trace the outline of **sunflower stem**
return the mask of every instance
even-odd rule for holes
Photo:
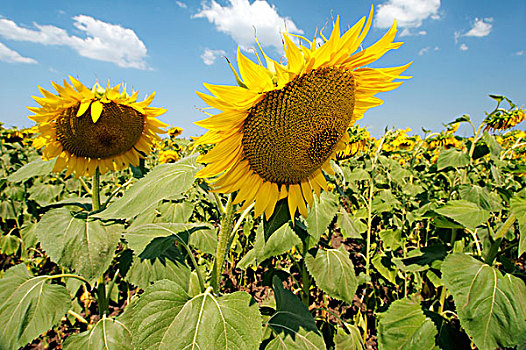
[[[309,273],[306,266],[305,258],[307,254],[307,246],[305,242],[304,243],[302,249],[302,256],[303,258],[301,262],[301,268],[302,292],[302,300],[305,306],[308,308],[310,304],[310,286],[311,282]]]
[[[95,171],[95,173],[92,180],[92,191],[91,189],[92,195],[92,210],[95,211],[99,210],[101,206],[100,201],[100,172],[98,166]]]
[[[225,213],[223,215],[221,222],[220,230],[218,235],[218,239],[215,258],[212,273],[212,278],[211,282],[213,289],[215,293],[219,293],[220,282],[224,263],[228,252],[230,236],[233,230],[233,220],[234,216],[233,207],[232,197],[230,194],[228,197],[228,201],[226,205]]]
[[[99,314],[101,318],[106,314],[108,313],[108,305],[106,295],[106,286],[104,280],[104,276],[102,276],[98,279],[97,283],[96,294],[97,302],[99,310]]]

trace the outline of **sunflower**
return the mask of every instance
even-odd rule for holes
[[[168,129],[168,133],[171,138],[174,138],[182,134],[183,130],[182,128],[174,126],[175,127],[171,127],[173,128]]]
[[[40,91],[44,97],[33,97],[41,107],[27,107],[36,114],[28,117],[37,123],[36,131],[41,134],[34,139],[33,146],[38,149],[44,147],[42,158],[46,161],[57,157],[53,171],[58,172],[67,168],[66,176],[74,172],[76,176],[92,176],[98,168],[101,174],[111,170],[122,170],[130,164],[138,167],[140,159],[150,152],[152,142],[161,138],[156,134],[166,132],[160,128],[168,125],[155,118],[165,112],[165,109],[148,107],[154,98],[155,92],[142,102],[137,102],[137,91],[130,96],[124,91],[120,93],[120,84],[112,88],[103,89],[97,82],[90,90],[76,79],[70,76],[72,86],[64,79],[64,87],[52,82],[58,94],[53,94],[40,87]]]
[[[349,158],[355,155],[360,152],[365,152],[367,144],[371,137],[369,133],[366,129],[361,128],[354,126],[348,129],[349,140],[346,146],[345,150],[338,152],[336,156],[336,160],[344,160]]]
[[[506,130],[515,126],[520,123],[526,119],[526,115],[523,109],[516,107],[514,109],[507,111],[503,110],[499,110],[495,113],[490,114],[484,121],[486,124],[484,131],[491,130]]]
[[[258,44],[266,65],[255,63],[244,56],[238,48],[237,55],[239,75],[234,71],[239,86],[227,86],[204,84],[213,96],[197,92],[204,102],[221,112],[195,124],[209,130],[197,142],[201,144],[216,144],[211,151],[199,157],[199,161],[208,164],[197,175],[203,178],[208,178],[215,191],[221,193],[237,193],[233,203],[243,203],[240,211],[255,202],[255,213],[257,217],[264,212],[267,218],[271,216],[278,200],[287,198],[291,218],[299,211],[303,216],[307,215],[307,205],[313,206],[313,191],[319,196],[321,189],[326,190],[327,184],[322,170],[330,174],[334,173],[330,164],[338,152],[344,150],[349,140],[347,129],[370,108],[380,105],[383,101],[373,96],[379,92],[392,90],[403,84],[395,81],[409,65],[391,68],[362,68],[375,61],[389,50],[399,48],[403,43],[393,42],[396,32],[396,23],[376,44],[357,52],[371,25],[373,8],[368,19],[363,18],[341,36],[338,17],[333,25],[333,30],[328,40],[318,47],[316,37],[311,41],[299,36],[308,46],[296,45],[288,33],[283,34],[286,65],[273,60],[266,55]]]
[[[177,151],[173,150],[168,150],[164,151],[161,151],[159,154],[159,163],[161,164],[170,163],[174,163],[178,161],[179,157],[179,155]]]

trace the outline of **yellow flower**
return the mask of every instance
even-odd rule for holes
[[[24,133],[20,131],[16,130],[9,130],[8,132],[3,135],[3,137],[2,141],[5,143],[19,143],[23,141],[25,137]]]
[[[140,159],[150,152],[152,142],[161,138],[156,134],[166,132],[160,128],[168,125],[155,118],[164,113],[166,109],[148,107],[154,98],[155,92],[142,102],[137,102],[137,91],[130,96],[124,91],[120,93],[120,84],[112,88],[103,89],[97,82],[91,90],[70,75],[71,85],[64,79],[64,87],[52,82],[58,94],[51,93],[40,87],[40,91],[44,97],[33,97],[41,107],[27,107],[36,114],[28,117],[38,123],[36,132],[41,134],[34,139],[33,146],[38,149],[44,147],[42,159],[47,160],[57,158],[53,170],[57,172],[67,168],[67,176],[74,171],[76,176],[93,176],[97,167],[102,174],[110,170],[120,170],[131,164],[137,167]]]
[[[182,134],[183,130],[182,128],[176,126],[169,129],[168,128],[168,133],[171,138],[174,138]]]
[[[159,154],[159,163],[161,164],[170,163],[174,163],[178,161],[179,157],[178,152],[173,150],[167,150],[165,151],[161,151]]]
[[[486,126],[484,130],[505,130],[513,127],[520,123],[526,119],[525,111],[519,108],[514,109],[509,111],[500,110],[493,114],[490,114],[485,120]]]
[[[458,130],[460,123],[459,122],[449,125],[447,125],[446,129],[448,133],[454,133]]]
[[[316,38],[312,41],[302,38],[308,46],[297,46],[291,39],[292,35],[283,34],[286,66],[271,59],[261,50],[266,67],[255,63],[244,56],[239,49],[237,55],[240,77],[235,72],[239,87],[204,84],[213,96],[196,92],[207,104],[221,112],[195,124],[209,130],[197,142],[201,144],[215,144],[213,149],[198,159],[208,165],[198,173],[198,177],[209,178],[215,191],[222,193],[238,192],[233,203],[243,203],[242,210],[255,202],[255,213],[257,217],[264,212],[267,218],[271,216],[278,200],[287,198],[290,216],[294,217],[297,209],[303,216],[307,216],[307,205],[314,203],[313,190],[317,195],[328,186],[322,171],[333,174],[329,160],[335,159],[337,152],[344,150],[349,140],[347,129],[370,108],[380,105],[383,101],[373,96],[379,92],[392,90],[403,84],[395,81],[409,65],[391,68],[362,68],[378,59],[389,50],[399,48],[402,43],[393,42],[396,31],[396,24],[375,44],[357,52],[371,25],[373,8],[366,22],[365,17],[341,36],[338,17],[330,37],[318,48]]]
[[[367,144],[370,139],[370,133],[365,129],[354,126],[354,127],[349,128],[348,132],[349,136],[349,140],[346,146],[345,150],[338,152],[336,156],[336,160],[342,160],[347,159],[357,154],[357,153],[365,151]]]

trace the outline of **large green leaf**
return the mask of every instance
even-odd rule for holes
[[[306,255],[305,260],[307,268],[318,286],[331,297],[345,301],[351,306],[358,284],[353,265],[349,257],[347,252],[334,249],[321,249],[317,251],[315,258],[310,254]]]
[[[256,241],[254,245],[255,254],[257,263],[260,263],[269,258],[283,254],[295,246],[300,244],[302,242],[289,225],[284,225],[277,229],[269,239],[265,242],[263,226],[260,224],[256,232]]]
[[[161,165],[156,167],[149,173],[138,181],[118,199],[105,210],[97,215],[103,219],[132,218],[150,207],[155,205],[160,201],[177,195],[186,191],[192,186],[196,173],[200,170],[201,166],[196,163],[198,154],[182,159],[179,162]]]
[[[87,331],[82,333],[69,336],[64,343],[64,350],[90,349],[111,350],[133,350],[131,333],[125,325],[119,321],[103,317],[94,327]]]
[[[40,183],[31,187],[28,191],[30,195],[29,199],[33,200],[41,206],[45,206],[49,204],[54,202],[62,191],[64,186],[60,186]]]
[[[13,182],[20,182],[28,179],[32,177],[45,175],[50,174],[52,170],[55,162],[53,161],[43,161],[42,159],[38,159],[26,164],[19,169],[15,172],[11,174],[7,177],[8,181]]]
[[[420,304],[419,297],[415,296],[402,299],[393,302],[385,313],[379,315],[378,334],[378,342],[380,350],[402,349],[407,350],[431,350],[438,349],[435,344],[435,338],[438,332],[432,320],[425,316]]]
[[[287,198],[281,200],[276,203],[274,211],[270,218],[267,220],[265,216],[263,217],[264,235],[266,240],[268,240],[274,232],[285,224],[289,222],[290,218],[290,214],[289,212]]]
[[[68,310],[71,304],[71,298],[64,286],[49,283],[50,276],[32,277],[24,264],[19,264],[7,270],[4,276],[0,281],[0,349],[17,349],[25,345],[58,323]]]
[[[442,151],[439,155],[437,161],[437,170],[441,170],[448,167],[457,168],[466,167],[469,163],[469,156],[465,153],[456,149],[452,148],[452,149]]]
[[[112,261],[120,236],[120,225],[107,225],[99,220],[85,214],[73,214],[65,208],[59,208],[48,212],[43,216],[37,226],[37,235],[42,247],[54,262],[65,268],[74,270],[80,275],[93,282],[104,273]]]
[[[164,279],[172,281],[176,283],[186,291],[188,289],[190,278],[190,269],[185,265],[180,263],[176,263],[168,259],[163,260],[157,259],[151,260],[134,257],[133,262],[128,271],[125,277],[126,281],[140,288],[144,289],[154,282],[159,281]]]
[[[454,253],[445,259],[441,268],[443,281],[453,297],[461,325],[480,350],[492,350],[496,348],[512,347],[526,341],[526,287],[523,281],[509,274],[502,275],[497,269],[481,262],[468,255],[461,253]]]
[[[464,200],[452,200],[443,206],[434,210],[438,214],[453,220],[464,226],[472,231],[474,231],[476,227],[486,222],[490,216],[489,212],[479,207],[474,203]]]
[[[361,235],[367,231],[367,225],[363,223],[360,219],[351,215],[345,210],[341,210],[338,214],[337,224],[341,231],[342,236],[345,238],[352,238],[359,239],[363,238]]]
[[[137,226],[125,232],[125,237],[128,242],[129,246],[137,255],[141,254],[150,243],[155,239],[172,236],[174,236],[174,240],[177,239],[186,244],[188,244],[188,235],[200,230],[210,230],[211,228],[210,224],[198,223],[185,224],[183,223],[154,223]]]
[[[267,350],[325,350],[325,345],[322,337],[316,326],[314,319],[305,305],[291,292],[285,289],[281,280],[277,276],[273,276],[273,287],[276,304],[276,311],[268,320],[265,324],[275,332],[276,336],[266,347]]]
[[[147,288],[134,308],[131,327],[134,344],[140,349],[238,349],[256,349],[260,343],[262,334],[261,319],[257,304],[247,292],[237,292],[217,297],[211,294],[210,290],[191,298],[186,293],[181,287],[170,281],[164,280],[158,282]]]
[[[458,187],[461,198],[474,203],[481,208],[490,211],[494,212],[502,210],[501,199],[497,194],[489,192],[486,187],[482,187],[475,185],[470,184],[470,185],[465,184]]]
[[[181,202],[175,202],[169,201],[161,204],[158,208],[160,215],[157,220],[158,222],[173,223],[186,223],[189,219],[193,212],[195,205],[195,203],[187,201]]]
[[[519,241],[518,256],[520,257],[526,250],[526,199],[516,196],[510,200],[511,210],[514,214],[516,216],[519,227],[520,236],[519,237]]]
[[[313,239],[310,245],[315,245],[321,236],[326,230],[336,214],[338,209],[337,206],[336,196],[329,192],[323,192],[318,200],[316,196],[306,220],[308,233]]]

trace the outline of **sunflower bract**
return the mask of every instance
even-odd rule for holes
[[[209,129],[196,143],[216,145],[207,154],[200,156],[199,161],[208,165],[198,173],[199,177],[208,178],[215,191],[221,193],[237,193],[233,204],[243,203],[241,210],[255,202],[255,214],[270,217],[278,200],[287,198],[291,218],[298,211],[305,217],[314,200],[313,192],[317,195],[328,187],[323,172],[334,173],[329,162],[340,152],[345,150],[349,140],[347,130],[370,108],[380,105],[383,101],[373,96],[379,92],[392,90],[403,84],[396,79],[408,78],[400,75],[409,65],[390,68],[367,68],[363,67],[375,61],[388,51],[400,47],[401,43],[393,42],[396,32],[396,23],[377,43],[357,52],[371,25],[373,8],[368,18],[363,18],[345,33],[340,34],[339,17],[335,21],[331,37],[318,48],[316,37],[311,42],[303,38],[308,46],[297,46],[286,32],[283,36],[287,65],[274,61],[263,52],[266,67],[248,60],[238,48],[237,61],[239,68],[240,86],[227,86],[204,84],[213,96],[197,92],[204,102],[221,112],[195,124]]]
[[[156,118],[167,110],[160,108],[148,107],[153,99],[154,93],[142,102],[137,102],[137,92],[129,96],[126,91],[120,92],[120,85],[103,89],[98,83],[90,90],[76,79],[70,76],[72,86],[64,80],[64,86],[52,83],[58,94],[55,95],[39,87],[40,91],[44,97],[33,97],[42,107],[27,107],[36,114],[28,117],[37,123],[36,132],[40,134],[33,142],[35,148],[44,148],[42,158],[46,161],[57,157],[53,170],[57,172],[67,168],[67,176],[74,171],[76,176],[93,176],[97,168],[103,173],[112,170],[122,170],[130,164],[137,166],[140,158],[144,158],[150,152],[153,142],[160,139],[157,134],[166,132],[160,128],[168,126]]]

